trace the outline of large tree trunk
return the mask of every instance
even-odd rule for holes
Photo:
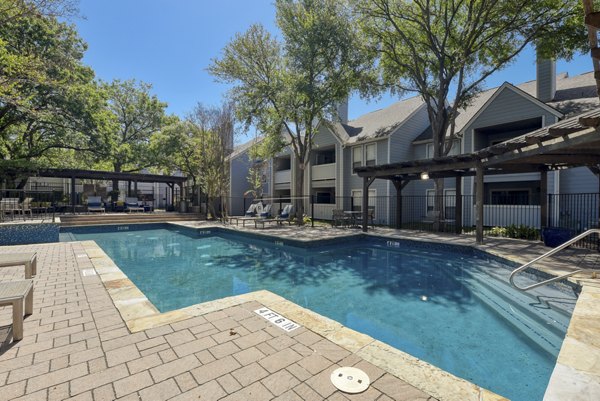
[[[297,224],[302,226],[304,223],[303,214],[304,216],[304,177],[305,169],[302,163],[297,162],[296,167],[295,188],[295,196],[294,207],[296,216]]]

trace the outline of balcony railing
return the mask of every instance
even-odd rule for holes
[[[284,170],[276,171],[274,175],[274,182],[275,184],[286,183],[290,183],[291,181],[291,170],[287,169],[289,170]]]
[[[330,180],[336,178],[336,163],[331,163],[329,164],[315,165],[311,167],[312,175],[312,180]]]

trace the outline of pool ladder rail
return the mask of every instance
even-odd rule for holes
[[[542,255],[523,265],[512,271],[509,278],[510,284],[515,288],[522,291],[526,291],[552,283],[582,272],[592,272],[593,277],[594,279],[597,271],[593,269],[576,269],[566,274],[551,278],[538,283],[523,287],[521,287],[514,282],[515,277],[521,272],[536,263],[559,252],[586,237],[593,234],[600,234],[600,229],[590,229],[578,235],[570,240]]]

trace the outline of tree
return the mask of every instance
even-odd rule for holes
[[[235,121],[231,104],[226,103],[218,107],[207,107],[199,103],[184,121],[179,121],[166,127],[152,138],[153,153],[159,156],[160,164],[171,172],[179,171],[186,175],[192,182],[192,199],[195,205],[199,204],[200,194],[205,193],[209,199],[208,206],[212,216],[218,216],[215,202],[220,201],[221,212],[226,213],[226,205],[225,201],[228,185],[227,155],[231,152],[233,140]]]
[[[105,117],[104,97],[94,81],[94,72],[81,62],[86,46],[72,26],[60,22],[46,10],[36,10],[34,2],[0,0],[0,45],[0,163],[5,167],[15,167],[32,166],[37,160],[47,165],[57,161],[52,155],[59,155],[58,149],[91,150],[96,147],[89,144]]]
[[[108,97],[108,108],[111,113],[112,121],[107,125],[105,130],[102,134],[102,141],[104,145],[99,153],[98,161],[108,166],[115,172],[132,172],[155,166],[157,163],[149,145],[151,137],[158,132],[168,121],[165,111],[167,104],[159,100],[156,95],[150,93],[152,86],[143,82],[114,80],[110,83],[102,83]]]
[[[347,98],[351,90],[359,86],[364,73],[370,66],[370,59],[361,50],[356,24],[347,22],[353,19],[344,2],[333,0],[276,0],[277,22],[282,34],[283,41],[279,42],[260,25],[253,25],[244,34],[239,34],[224,48],[222,57],[213,61],[208,70],[221,81],[235,85],[230,93],[238,117],[248,125],[254,124],[265,137],[283,137],[283,142],[292,148],[296,165],[295,196],[303,196],[304,171],[307,167],[318,122],[335,116],[335,105]],[[296,208],[298,221],[302,225],[303,203],[298,201]]]
[[[579,0],[388,0],[353,0],[354,8],[368,39],[368,45],[380,55],[379,64],[383,86],[397,93],[415,92],[421,95],[426,104],[433,135],[433,152],[435,158],[447,155],[451,148],[452,142],[460,134],[455,131],[454,122],[459,111],[467,107],[472,99],[480,92],[486,79],[495,72],[505,67],[527,46],[534,43],[542,57],[572,57],[575,51],[586,49],[586,33],[583,22],[583,14]],[[436,198],[441,199],[443,192],[443,180],[436,180]],[[436,210],[444,209],[438,203]]]

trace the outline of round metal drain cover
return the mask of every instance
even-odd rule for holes
[[[362,370],[352,367],[342,367],[333,371],[331,375],[331,381],[334,386],[340,390],[347,393],[360,393],[366,390],[370,384],[370,380],[367,374]]]

